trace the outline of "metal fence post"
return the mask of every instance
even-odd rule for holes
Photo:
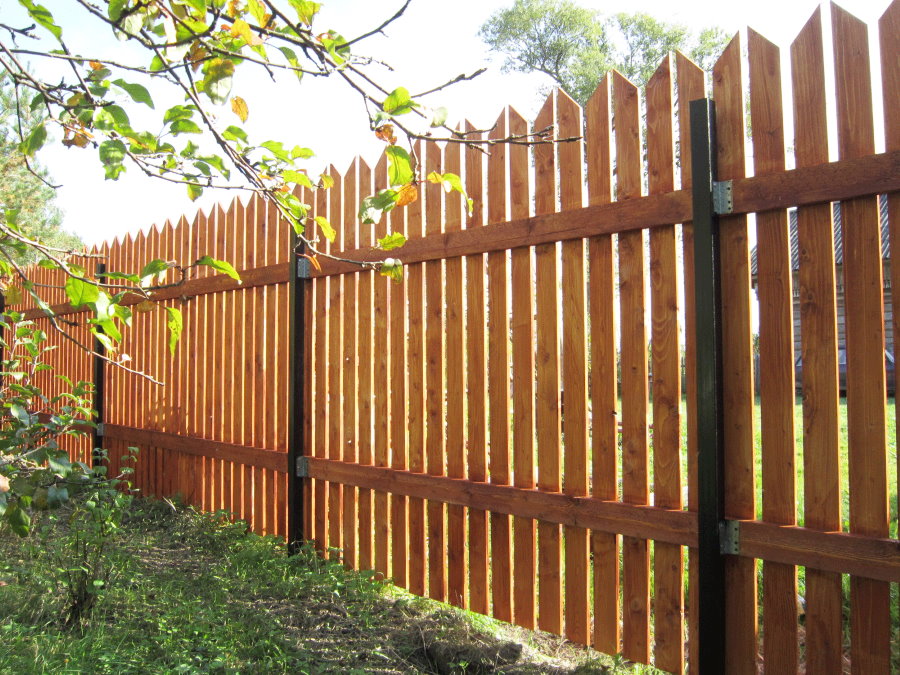
[[[309,276],[307,259],[298,255],[305,249],[297,236],[292,231],[290,252],[289,333],[290,350],[289,359],[288,486],[288,550],[290,554],[295,554],[306,537],[303,526],[304,514],[305,467],[303,459],[307,453],[304,446],[305,406],[305,328],[305,287]]]
[[[699,594],[699,673],[726,673],[725,574],[721,544],[724,522],[724,459],[722,367],[722,325],[718,218],[713,204],[713,192],[716,170],[715,109],[713,100],[707,98],[691,101],[690,107],[691,153],[693,188],[693,229],[695,262],[696,350],[699,357],[696,362],[698,451]]]
[[[94,341],[93,370],[94,399],[93,404],[96,414],[95,421],[96,425],[92,431],[92,466],[96,467],[100,465],[102,460],[102,454],[100,450],[103,443],[103,427],[105,420],[105,383],[104,360],[101,356],[106,353],[101,341],[95,337]],[[106,273],[106,263],[98,263],[96,273],[98,279]]]

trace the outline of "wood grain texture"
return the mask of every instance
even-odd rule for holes
[[[336,279],[321,278],[312,281],[315,286],[316,330],[315,355],[317,367],[312,369],[315,380],[314,410],[317,421],[315,438],[310,455],[317,457],[330,457],[329,445],[330,441],[331,413],[329,402],[330,370],[329,366],[330,338],[330,284],[337,283]],[[325,481],[315,480],[313,484],[315,516],[314,528],[316,549],[323,556],[328,549],[328,487]],[[314,206],[316,216],[328,217],[329,202],[325,191],[317,191]],[[244,475],[245,493],[247,484],[247,468],[245,467]]]
[[[375,271],[363,271],[358,274],[357,289],[358,300],[357,357],[357,436],[359,440],[358,461],[362,464],[373,464],[375,436],[385,451],[387,443],[388,411],[386,388],[381,384],[387,381],[387,340],[384,334],[387,290],[384,286],[386,279],[375,280]],[[360,490],[358,494],[358,569],[364,570],[373,569],[373,494],[367,490]],[[358,201],[373,193],[373,172],[363,159],[358,159],[357,199],[353,206],[352,222],[357,234],[360,246],[375,245],[375,228],[360,225],[356,214]],[[376,352],[375,313],[380,314],[382,332],[379,336],[380,353]],[[382,282],[379,286],[382,292],[376,301],[373,288],[378,280]],[[379,387],[375,389],[373,377],[379,375]],[[381,222],[376,228],[383,229]],[[380,364],[382,372],[377,372]]]
[[[342,402],[342,461],[353,463],[358,460],[358,451],[361,444],[358,439],[358,402],[357,369],[358,365],[357,342],[359,300],[358,295],[358,283],[359,273],[343,275],[343,335],[341,360],[338,365],[341,369],[343,393]],[[354,159],[342,177],[342,207],[339,221],[335,216],[333,226],[341,230],[341,242],[348,247],[357,247],[357,230],[355,221],[358,199],[357,180],[358,162]],[[357,565],[358,508],[357,488],[350,486],[342,486],[342,559],[347,568],[354,569]]]
[[[344,284],[343,278],[331,280],[329,287],[329,359],[327,363],[329,375],[329,402],[332,418],[329,430],[328,455],[329,459],[340,459],[343,451],[343,398],[344,394],[342,373],[344,323],[343,318],[344,304],[343,300]],[[343,545],[342,529],[343,515],[342,485],[329,482],[328,489],[328,550],[342,549]],[[329,173],[335,181],[329,195],[329,215],[332,221],[339,222],[343,211],[342,194],[342,182],[336,169],[332,166]],[[332,246],[334,251],[340,245],[342,233],[337,227],[335,240]]]
[[[763,516],[765,521],[788,525],[796,524],[794,407],[795,403],[791,267],[787,212],[780,210],[757,214],[757,239],[758,265],[760,402],[762,452]],[[781,88],[780,53],[776,46],[750,28],[748,34],[751,122],[754,149],[754,168],[756,175],[775,174],[785,170],[785,153]],[[797,673],[799,661],[796,570],[792,567],[765,560],[763,564],[763,657],[767,672]]]
[[[534,401],[535,379],[534,340],[534,291],[533,248],[521,247],[511,251],[511,285],[512,377],[515,384],[512,391],[513,403],[513,467],[514,484],[519,487],[534,488]],[[513,523],[514,535],[513,606],[515,624],[534,630],[536,617],[536,525],[533,520],[516,518]],[[525,146],[510,146],[509,151],[511,218],[528,217],[531,201],[529,179],[529,153]],[[527,121],[512,107],[509,111],[509,132],[514,135],[528,133]]]
[[[506,251],[489,253],[487,263],[488,383],[489,436],[490,442],[489,471],[491,483],[510,484],[510,408],[509,359],[508,268]],[[496,619],[512,621],[511,561],[512,557],[510,519],[506,514],[490,513],[492,614]],[[487,163],[488,219],[492,223],[502,222],[508,218],[507,165],[507,146],[500,145],[493,149]],[[489,134],[488,138],[504,138],[508,128],[507,113],[505,109],[494,128]]]
[[[475,254],[466,258],[466,292],[467,314],[466,318],[467,390],[467,449],[466,454],[469,480],[485,482],[487,478],[487,434],[486,403],[487,399],[485,309],[485,255]],[[469,609],[484,614],[489,613],[488,574],[488,535],[487,514],[484,510],[468,509],[469,568]],[[468,147],[465,158],[465,183],[467,192],[474,201],[473,211],[467,220],[466,229],[471,230],[483,227],[486,213],[484,206],[486,195],[484,187],[484,155],[476,147]],[[470,122],[466,122],[465,129],[477,140],[481,136]]]
[[[430,475],[444,475],[446,434],[445,423],[445,335],[444,288],[445,278],[443,261],[433,261],[425,264],[426,328],[425,353],[426,375],[426,469]],[[428,575],[428,596],[443,603],[447,599],[446,552],[446,515],[443,503],[429,501],[427,505]],[[425,187],[426,207],[425,235],[443,232],[443,191],[440,185],[430,183]],[[426,174],[433,172],[443,173],[443,160],[441,148],[433,141],[426,144],[425,166]]]
[[[587,279],[585,240],[565,241],[561,246],[562,358],[562,386],[565,396],[562,425],[565,441],[563,490],[565,494],[582,496],[588,494],[588,437],[587,346]],[[569,640],[583,644],[590,644],[590,613],[588,588],[590,573],[588,532],[580,528],[566,527],[564,532],[565,550],[565,635]],[[583,147],[580,141],[561,144],[558,148],[560,197],[560,207],[563,211],[582,207],[584,199],[584,164]],[[561,137],[576,137],[583,133],[582,109],[561,89],[557,95],[556,126]]]
[[[753,427],[753,391],[748,228],[746,215],[720,217],[720,257],[723,274],[721,283],[723,338],[723,395],[725,462],[725,510],[727,518],[753,518],[755,514]],[[739,35],[733,38],[713,68],[713,97],[716,102],[718,180],[742,178],[745,172],[744,123],[745,110],[742,84],[741,44]],[[726,583],[729,591],[726,597],[726,658],[735,673],[757,673],[757,627],[755,563],[749,559],[725,558]]]
[[[537,451],[538,489],[557,493],[561,488],[560,444],[561,422],[559,343],[559,272],[558,251],[555,242],[535,246],[536,284],[536,395],[535,412]],[[561,567],[562,563],[561,534],[558,525],[546,522],[538,522],[538,627],[543,630],[558,633],[562,632]],[[535,179],[535,214],[539,215],[556,211],[558,186],[555,150],[554,145],[537,145],[534,151]],[[539,130],[553,125],[556,119],[556,91],[549,95],[535,120],[533,128]]]
[[[845,297],[845,337],[847,357],[847,410],[850,498],[850,532],[885,537],[888,529],[884,347],[884,327],[879,217],[876,196],[842,201],[843,266]],[[832,34],[835,56],[835,90],[837,102],[838,154],[841,159],[874,154],[874,132],[867,29],[866,25],[836,5],[832,5]],[[889,588],[886,584],[854,577],[851,581],[851,664],[853,673],[887,673],[890,669],[890,611]]]
[[[654,504],[668,508],[682,508],[680,422],[681,383],[680,362],[678,275],[676,228],[672,225],[650,231],[650,258],[652,389]],[[661,669],[679,673],[684,671],[683,556],[681,548],[657,542],[654,546],[654,664]],[[668,55],[646,85],[648,188],[649,194],[674,190],[675,170],[673,62]]]
[[[649,474],[647,426],[648,400],[647,339],[645,320],[645,268],[644,235],[642,230],[619,234],[618,244],[619,264],[619,297],[621,322],[622,490],[623,501],[632,504],[647,504],[649,497]],[[623,655],[635,662],[650,663],[649,597],[649,548],[648,541],[623,538]],[[617,168],[617,199],[622,200],[640,198],[642,167],[638,91],[635,86],[618,73],[613,73],[613,102]]]
[[[395,313],[399,313],[401,323],[405,317],[404,284],[392,284],[388,278],[377,275],[374,279],[374,320],[375,324],[374,349],[375,362],[374,367],[375,414],[376,420],[380,419],[384,422],[376,426],[373,461],[374,466],[385,467],[389,465],[389,454],[394,444],[394,435],[403,436],[406,428],[404,416],[395,409],[396,400],[400,398],[400,405],[404,404],[405,384],[405,373],[401,373],[399,380],[394,380],[394,358],[390,350],[394,341]],[[373,498],[373,526],[374,530],[373,555],[373,567],[383,579],[389,577],[390,529],[390,515],[387,492],[375,491]],[[387,159],[382,155],[373,172],[373,190],[379,189],[387,183]],[[387,221],[383,220],[376,228],[376,237],[380,238],[388,233]],[[399,305],[395,310],[395,298],[399,296]],[[390,388],[383,385],[388,382],[392,382]]]
[[[800,263],[798,278],[800,298],[804,455],[804,523],[806,527],[832,531],[841,529],[841,510],[839,460],[839,417],[836,302],[832,212],[830,203],[798,208],[798,248]],[[798,168],[828,162],[828,141],[824,57],[821,12],[817,8],[791,46],[791,64],[794,99],[795,158]],[[806,575],[807,586],[805,652],[807,669],[811,672],[838,672],[842,667],[842,602],[841,579],[835,574],[807,568]]]
[[[446,279],[445,286],[446,307],[446,475],[455,478],[465,478],[465,388],[466,384],[465,355],[463,263],[461,257],[446,261]],[[447,587],[448,599],[451,604],[463,608],[467,607],[466,578],[466,515],[464,507],[454,506],[447,508]],[[463,219],[463,203],[461,194],[454,192],[445,194],[445,231],[457,231],[462,229]],[[464,148],[458,144],[450,144],[445,148],[444,161],[444,170],[462,176]]]
[[[611,501],[617,499],[618,460],[617,456],[618,436],[617,400],[618,380],[616,365],[615,267],[612,235],[600,235],[589,240],[589,302],[591,341],[591,373],[592,493],[594,497]],[[590,537],[593,550],[594,616],[593,647],[607,653],[618,653],[620,649],[619,574],[619,548],[617,535],[594,531]],[[585,111],[589,202],[593,205],[606,204],[612,201],[611,110],[611,75],[606,75],[587,103]]]

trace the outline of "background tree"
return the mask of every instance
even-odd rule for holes
[[[55,193],[46,170],[35,163],[26,164],[26,158],[18,151],[20,123],[24,128],[32,128],[40,119],[40,110],[23,109],[20,119],[12,81],[8,73],[0,71],[0,204],[10,204],[19,209],[18,220],[26,234],[33,239],[61,249],[81,249],[84,242],[75,234],[62,229],[62,214],[54,204]],[[20,263],[27,264],[37,262],[39,256],[33,248],[24,253],[15,256]]]
[[[646,13],[621,13],[607,17],[598,11],[581,7],[569,0],[516,0],[511,7],[496,12],[480,29],[480,35],[491,50],[506,56],[502,67],[507,71],[542,72],[549,76],[583,106],[606,72],[614,67],[640,87],[644,86],[667,52],[680,49],[705,69],[709,69],[724,47],[727,39],[721,28],[709,27],[694,35],[686,26],[659,21]]]

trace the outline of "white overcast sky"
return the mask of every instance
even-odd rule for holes
[[[390,63],[396,72],[381,75],[389,86],[404,85],[413,91],[431,86],[487,64],[489,71],[473,82],[459,85],[431,102],[449,107],[452,121],[465,117],[480,126],[489,126],[505,104],[512,104],[528,118],[539,108],[538,89],[547,82],[542,77],[499,73],[500,59],[492,61],[476,32],[494,11],[511,5],[513,0],[459,0],[449,3],[432,0],[414,0],[404,16],[387,29],[387,36],[372,38],[361,51]],[[163,185],[131,169],[117,182],[105,181],[95,153],[58,148],[43,150],[39,158],[61,185],[56,201],[65,214],[65,226],[92,244],[188,214],[191,218],[197,207],[188,200],[182,187]],[[337,87],[261,87],[258,81],[238,81],[233,93],[244,96],[251,107],[247,126],[253,139],[276,138],[314,148],[320,161],[332,163],[342,171],[357,153],[371,160],[379,153],[380,143],[371,137],[359,100]],[[606,13],[643,11],[665,21],[682,23],[696,29],[716,24],[732,34],[749,26],[780,46],[786,58],[790,43],[818,5],[812,0],[756,0],[749,2],[646,0],[581,0],[580,4]],[[315,28],[333,28],[348,38],[375,26],[401,6],[401,0],[326,0]],[[877,22],[890,0],[846,0],[839,4],[869,24],[871,57],[877,62]],[[88,24],[79,22],[67,34],[72,49],[87,55],[93,38],[87,31]],[[63,23],[69,2],[44,0]],[[14,22],[17,8],[4,6],[4,22]],[[231,197],[203,197],[202,208]],[[875,87],[880,86],[876,70]]]

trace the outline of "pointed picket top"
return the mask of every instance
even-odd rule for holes
[[[838,153],[840,160],[874,153],[873,112],[871,78],[869,67],[868,25],[833,2],[831,6],[838,130]]]
[[[760,175],[785,171],[785,143],[782,98],[780,49],[773,43],[752,29],[747,28],[748,42],[751,124],[754,143],[753,161],[755,174]]]
[[[440,233],[443,229],[443,190],[441,185],[426,181],[424,193],[425,201],[424,205],[425,217],[424,231],[426,235]],[[432,173],[443,174],[443,155],[442,148],[434,141],[426,141],[424,145],[424,167],[421,166],[422,162],[420,156],[420,172],[427,177]],[[421,190],[418,198],[422,199],[423,195]]]
[[[742,72],[743,65],[740,33],[734,36],[713,67],[713,97],[716,102],[717,161],[719,176],[723,179],[741,178],[745,176],[745,108]]]
[[[612,99],[611,86],[611,75],[606,73],[585,105],[586,129],[586,144],[589,199],[590,204],[604,204],[612,201],[612,163],[611,154],[612,120],[611,103]]]
[[[419,186],[418,199],[404,208],[391,210],[382,220],[386,225],[384,233],[398,231],[403,232],[410,238],[423,236],[424,222],[424,186]],[[419,172],[421,173],[424,145],[421,140],[415,140],[412,150],[419,162]],[[385,184],[387,184],[387,168],[385,164],[384,170]]]
[[[356,209],[358,189],[358,157],[354,157],[343,174],[342,187],[343,205],[340,219],[335,218],[331,224],[337,230],[339,228],[339,236],[343,250],[354,250],[357,246]]]
[[[645,88],[647,141],[648,171],[648,187],[651,194],[674,191],[675,146],[674,141],[674,84],[672,76],[672,58],[670,52],[661,62],[657,69],[649,79]]]
[[[558,136],[558,130],[555,125],[556,121],[556,106],[557,90],[553,89],[548,95],[544,103],[536,116],[533,125],[533,133],[538,134],[545,132],[549,133],[541,138],[552,143],[540,143],[534,147],[535,185],[535,215],[550,213],[557,211],[557,201],[558,185],[556,167],[555,141]]]
[[[900,51],[900,0],[894,0],[883,14],[878,23],[879,29],[881,58],[883,102],[884,110],[886,150],[895,150],[900,149],[900,67],[897,56]]]
[[[467,217],[466,228],[480,227],[484,225],[484,218],[486,210],[484,206],[484,188],[483,181],[485,154],[481,146],[476,147],[466,147],[465,160],[465,184],[467,193],[474,203],[472,214]],[[463,125],[469,140],[479,140],[483,139],[483,133],[474,133],[478,129],[467,119]]]
[[[359,205],[363,199],[373,194],[373,172],[370,166],[362,157],[358,157],[358,186],[356,203],[353,206],[352,212],[355,226],[358,233],[358,246],[362,247],[366,247],[374,245],[374,229],[370,226],[364,226],[360,223],[359,216]]]
[[[461,230],[462,226],[463,203],[461,194],[455,191],[445,194],[445,231],[456,231]],[[453,142],[446,142],[444,149],[444,164],[443,171],[453,173],[459,176],[463,175],[462,167],[464,160],[464,145]],[[460,134],[464,131],[461,123],[455,130]]]
[[[583,122],[582,109],[564,90],[558,88],[556,106],[556,131],[557,139],[577,139],[559,143],[557,150],[559,166],[560,197],[562,209],[574,209],[583,206],[584,163],[582,151]]]

